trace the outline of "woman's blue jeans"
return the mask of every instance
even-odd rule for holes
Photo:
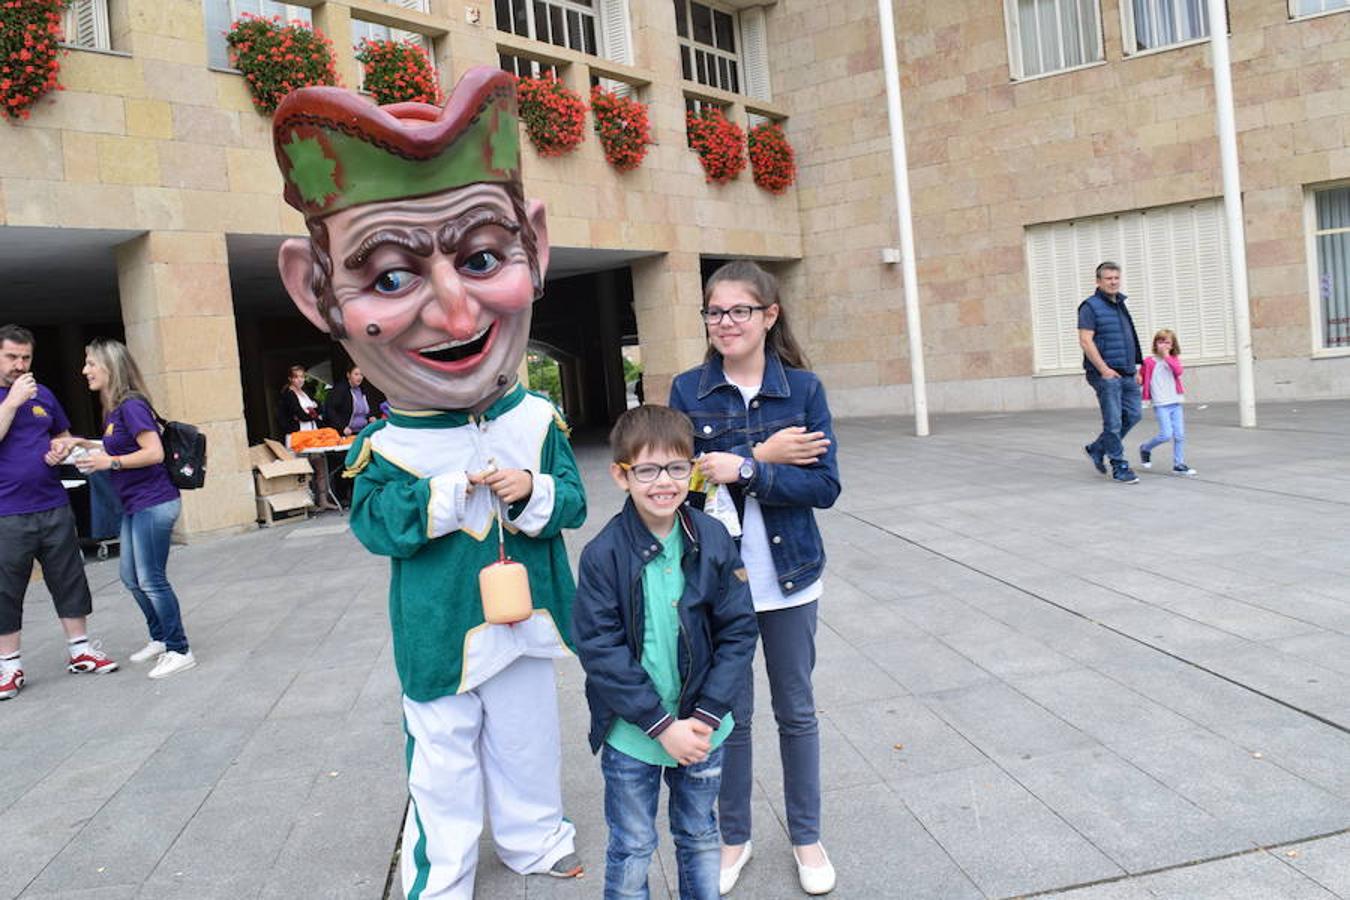
[[[165,575],[173,527],[180,514],[182,500],[174,499],[123,517],[120,539],[120,576],[123,583],[132,594],[146,619],[151,640],[162,642],[168,650],[182,653],[190,649],[182,625],[179,601]]]
[[[648,869],[659,838],[655,824],[662,776],[669,786],[670,829],[675,845],[680,900],[715,900],[719,897],[720,839],[714,808],[719,788],[723,751],[720,747],[712,751],[704,761],[690,766],[664,767],[644,763],[606,744],[602,749],[601,763],[605,786],[604,810],[609,833],[604,888],[604,900],[648,900]]]
[[[770,686],[771,702],[778,730],[786,814],[790,841],[795,846],[808,846],[820,840],[820,752],[818,722],[811,679],[816,658],[815,643],[818,600],[799,606],[757,614],[762,648]],[[721,822],[723,843],[734,846],[746,843],[751,838],[751,798],[753,771],[751,724],[754,704],[752,669],[747,669],[743,687],[733,704],[734,727],[724,744],[723,777],[718,809]]]

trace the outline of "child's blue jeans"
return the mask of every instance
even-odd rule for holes
[[[1168,441],[1172,441],[1173,451],[1173,466],[1184,465],[1185,427],[1181,403],[1154,405],[1154,412],[1158,423],[1159,433],[1141,445],[1141,450],[1150,451],[1155,447]]]
[[[722,748],[714,749],[703,762],[692,765],[669,768],[644,763],[606,744],[601,752],[601,766],[605,784],[605,818],[609,830],[604,889],[604,900],[648,900],[648,869],[659,839],[655,825],[662,774],[669,788],[670,828],[676,849],[680,900],[717,900],[719,895],[720,835],[714,809],[720,785]]]

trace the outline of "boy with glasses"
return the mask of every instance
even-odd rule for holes
[[[734,542],[721,523],[685,505],[692,469],[693,431],[687,416],[663,406],[641,406],[623,413],[611,432],[612,479],[630,498],[582,552],[573,620],[573,640],[585,671],[592,752],[600,751],[605,787],[605,815],[610,834],[606,858],[605,898],[647,898],[647,871],[658,840],[655,823],[661,780],[668,784],[681,900],[714,900],[719,896],[720,836],[714,809],[720,786],[721,744],[733,726],[729,707],[753,660],[758,631],[745,572]]]

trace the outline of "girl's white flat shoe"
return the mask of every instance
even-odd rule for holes
[[[742,870],[751,857],[752,853],[752,843],[748,840],[743,846],[741,853],[736,862],[731,867],[720,870],[719,883],[719,894],[726,895],[733,889],[738,880]]]
[[[836,872],[822,845],[821,853],[825,858],[825,863],[820,866],[809,866],[802,864],[797,857],[795,847],[793,853],[797,867],[799,882],[803,891],[809,895],[820,895],[829,893],[834,889],[836,882]]]

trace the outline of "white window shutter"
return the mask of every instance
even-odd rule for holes
[[[632,43],[627,0],[600,0],[600,9],[602,44],[601,48],[603,57],[612,61],[631,65],[633,61],[632,54]]]
[[[100,49],[110,49],[109,29],[106,12],[106,0],[72,0],[65,12],[64,30],[66,43],[80,47]]]
[[[743,89],[748,96],[764,100],[772,100],[770,79],[766,21],[764,7],[757,6],[744,9],[739,13],[741,40],[741,54],[743,65]]]
[[[632,38],[627,0],[599,0],[599,11],[600,51],[603,58],[616,62],[629,65],[633,64]],[[602,88],[621,96],[633,96],[637,93],[632,86],[623,82],[602,78],[600,83]]]

